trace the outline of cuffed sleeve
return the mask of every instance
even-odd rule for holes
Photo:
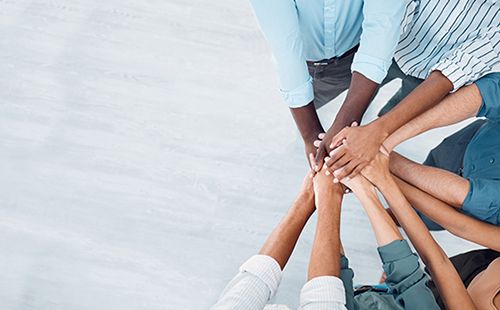
[[[462,210],[463,212],[483,221],[485,221],[498,226],[500,223],[500,196],[499,192],[500,186],[500,180],[473,178],[469,178],[470,186],[469,191],[462,205]]]
[[[343,281],[337,277],[331,276],[320,276],[322,277],[317,277],[307,282],[301,290],[300,303],[299,309],[310,310],[346,310],[345,304],[346,302]]]
[[[388,0],[384,1],[370,0],[365,0],[363,10],[364,19],[362,26],[363,30],[361,35],[359,48],[354,58],[351,69],[360,73],[369,79],[377,83],[381,83],[387,74],[389,68],[400,36],[401,26],[406,7],[404,1],[398,0]]]
[[[412,252],[406,240],[396,240],[385,246],[378,248],[378,251],[383,263],[383,268],[387,275],[386,283],[395,299],[396,302],[405,309],[440,309],[437,304],[431,291],[426,284],[428,280],[427,276],[420,267],[418,260],[418,256]]]
[[[293,1],[285,0],[251,0],[255,14],[263,33],[272,49],[279,78],[280,87],[283,98],[288,106],[294,108],[304,106],[313,101],[313,93],[312,80],[309,74],[304,53],[304,49],[299,27],[297,11]]]
[[[477,80],[483,76],[494,71],[494,67],[498,65],[499,61],[500,47],[500,27],[490,27],[481,35],[463,43],[461,45],[439,61],[436,65],[432,67],[430,71],[438,70],[452,82],[454,87],[453,92],[457,90],[465,84],[469,84]]]
[[[280,266],[272,257],[264,255],[255,255],[245,262],[240,268],[239,272],[230,282],[226,287],[215,305],[210,309],[219,309],[260,310],[264,308],[266,304],[274,295],[280,283],[282,274]]]
[[[482,99],[482,104],[477,116],[480,117],[485,117],[491,120],[498,121],[500,120],[500,73],[493,73],[485,76],[475,82],[475,83],[479,89]]]

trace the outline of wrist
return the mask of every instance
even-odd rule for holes
[[[385,123],[381,118],[378,119],[366,125],[369,129],[370,127],[370,132],[376,133],[381,139],[382,143],[383,142],[390,136],[390,132],[389,131],[385,125]]]

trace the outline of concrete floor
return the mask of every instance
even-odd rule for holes
[[[243,260],[255,252],[290,204],[306,171],[305,156],[291,117],[280,97],[269,51],[258,29],[247,1],[127,0],[0,0],[0,247],[0,309],[208,309]],[[355,269],[358,284],[378,280],[380,268],[369,223],[353,197],[347,197],[343,213],[342,233],[345,247]],[[314,227],[314,218],[299,242],[275,302],[297,305],[299,288],[304,283]],[[418,161],[454,127],[432,132],[402,146],[401,151]],[[437,237],[448,253],[452,254],[474,247],[446,233],[438,233]],[[366,118],[370,120],[398,85],[394,83],[382,89]],[[330,121],[339,106],[336,100],[320,112],[324,122]]]

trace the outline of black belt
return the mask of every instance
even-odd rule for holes
[[[330,64],[336,61],[341,60],[353,54],[358,50],[359,46],[360,45],[357,45],[347,51],[343,54],[339,56],[333,57],[332,58],[318,61],[310,61],[306,62],[310,65],[317,66],[325,66]]]

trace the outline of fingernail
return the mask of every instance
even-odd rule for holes
[[[327,170],[326,169],[325,173],[328,177],[330,174],[331,173]]]
[[[325,157],[325,162],[327,162],[331,160],[331,158],[329,157]]]
[[[347,182],[348,181],[350,180],[350,177],[347,177],[345,178]]]
[[[334,178],[333,182],[335,183],[339,183],[339,180],[336,178]]]

